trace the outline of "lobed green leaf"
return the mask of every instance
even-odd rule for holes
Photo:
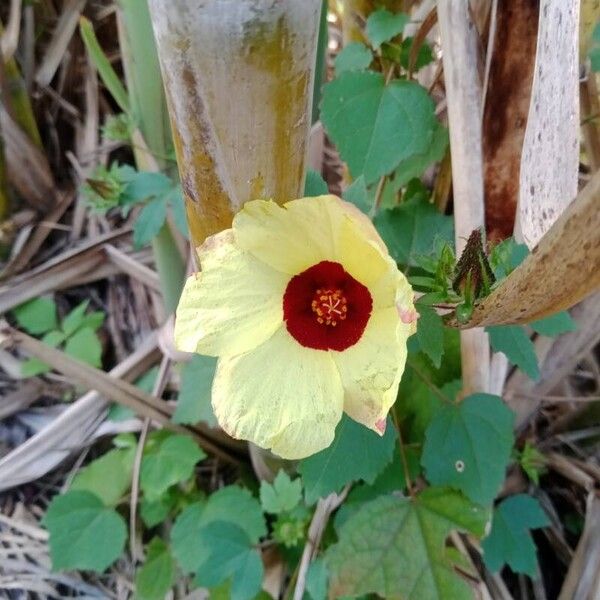
[[[490,534],[482,541],[483,556],[486,566],[493,572],[497,572],[507,563],[514,572],[527,574],[532,577],[536,575],[537,568],[536,549],[529,530],[549,526],[549,520],[537,500],[524,494],[518,494],[502,501],[495,509]]]
[[[161,441],[155,448],[149,448],[142,461],[140,475],[140,485],[145,497],[149,500],[156,499],[166,492],[168,488],[177,483],[187,480],[192,476],[195,464],[207,456],[189,436],[181,434],[174,434]]]
[[[273,514],[278,514],[291,511],[300,503],[302,496],[302,484],[300,479],[291,480],[288,474],[284,471],[280,469],[272,484],[262,480],[260,487],[260,498],[262,506],[265,512]]]
[[[370,14],[367,20],[365,32],[368,38],[375,49],[379,48],[383,42],[387,42],[401,33],[410,19],[408,15],[404,13],[392,13],[385,9],[380,9]]]
[[[298,468],[305,488],[305,498],[307,503],[312,504],[319,498],[334,492],[339,492],[347,483],[360,480],[372,483],[392,459],[396,438],[393,425],[388,422],[384,436],[380,437],[374,432],[344,415],[337,427],[334,440],[329,447],[314,455],[300,461]]]
[[[176,571],[175,561],[172,557],[169,549],[165,542],[159,538],[153,538],[148,546],[147,551],[146,559],[142,567],[136,572],[135,583],[136,598],[140,600],[163,600],[175,581]]]
[[[421,462],[425,469],[427,478],[432,485],[444,485],[451,486],[460,490],[473,501],[484,505],[491,504],[503,483],[514,440],[513,431],[514,414],[499,397],[488,394],[478,393],[465,398],[462,402],[443,405],[434,416],[427,429]]]
[[[347,71],[361,71],[367,69],[373,60],[373,54],[362,42],[351,42],[345,46],[337,56],[334,63],[335,67],[336,77]]]
[[[453,555],[446,550],[445,540],[452,531],[460,531],[482,536],[489,517],[488,511],[471,503],[457,492],[441,488],[428,488],[414,499],[392,496],[384,496],[368,503],[343,526],[338,543],[328,549],[325,560],[331,576],[330,593],[333,597],[373,593],[383,597],[400,597],[406,600],[446,600],[450,597],[454,600],[470,599],[472,595],[469,585],[454,570]]]
[[[533,343],[522,326],[514,325],[504,325],[502,326],[489,326],[485,328],[490,337],[490,343],[494,351],[504,353],[508,360],[523,370],[531,379],[535,380],[539,379],[540,373],[534,344]]]
[[[102,572],[116,560],[123,551],[127,532],[127,527],[124,520],[114,509],[106,507],[96,495],[87,491],[70,491],[54,498],[50,504],[42,522],[49,532],[50,555],[54,569],[86,569]]]
[[[324,87],[321,118],[326,129],[355,178],[363,175],[367,186],[383,175],[391,173],[401,161],[413,155],[425,153],[430,146],[433,133],[437,125],[433,102],[424,88],[414,82],[395,80],[386,85],[382,74],[368,71],[362,72],[347,72]]]
[[[58,324],[57,319],[56,303],[51,298],[38,297],[16,307],[13,312],[19,326],[32,335],[38,335],[46,333],[56,328]]]

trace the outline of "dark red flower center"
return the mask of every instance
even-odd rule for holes
[[[361,337],[369,320],[372,309],[372,298],[368,289],[345,271],[340,263],[328,261],[322,261],[292,278],[288,283],[283,299],[283,308],[284,318],[289,333],[303,346],[316,349],[342,351],[357,343]]]

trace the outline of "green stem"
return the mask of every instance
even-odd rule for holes
[[[119,0],[119,37],[128,91],[128,102],[148,150],[134,146],[134,154],[138,169],[149,170],[165,169],[166,161],[157,157],[165,157],[169,155],[169,147],[172,143],[165,98],[161,80],[160,68],[148,8],[147,0]],[[165,308],[169,314],[174,312],[177,306],[185,278],[185,265],[169,226],[165,223],[152,242],[153,252]]]
[[[170,314],[174,312],[177,307],[179,299],[185,278],[185,266],[174,239],[168,224],[164,223],[157,236],[153,239],[152,244],[156,266],[160,282],[163,299],[166,311]]]
[[[322,95],[322,87],[326,78],[326,57],[328,45],[328,24],[327,20],[328,6],[328,0],[323,0],[321,12],[318,36],[318,40],[316,58],[316,64],[314,80],[312,110],[312,123],[314,124],[319,118],[319,107]]]

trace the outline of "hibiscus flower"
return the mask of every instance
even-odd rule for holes
[[[396,265],[369,219],[353,206],[331,195],[294,200],[282,206],[270,201],[248,201],[234,219],[232,228],[208,238],[198,251],[202,271],[188,278],[176,313],[175,340],[179,350],[219,357],[212,389],[212,405],[219,424],[231,437],[248,440],[287,459],[300,459],[330,446],[343,412],[381,435],[385,429],[386,417],[397,396],[399,382],[405,366],[407,338],[415,331],[416,315],[411,287]]]

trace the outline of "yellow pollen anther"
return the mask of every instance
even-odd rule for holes
[[[346,319],[348,310],[347,301],[341,290],[337,289],[317,289],[314,298],[311,303],[311,308],[317,317],[317,322],[323,324],[334,327],[338,325],[338,321]]]

